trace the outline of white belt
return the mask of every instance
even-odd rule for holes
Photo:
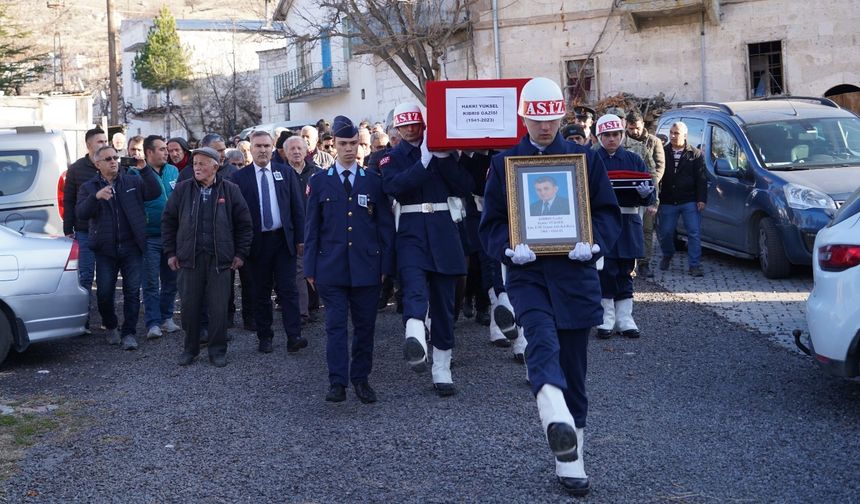
[[[638,214],[639,212],[639,207],[637,206],[635,207],[620,207],[621,213],[624,214]]]
[[[401,213],[433,213],[437,211],[446,211],[450,208],[447,202],[445,203],[426,203],[406,205],[401,205]]]

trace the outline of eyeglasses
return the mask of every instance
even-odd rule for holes
[[[101,161],[116,161],[120,160],[120,156],[111,156],[103,158],[102,157]]]

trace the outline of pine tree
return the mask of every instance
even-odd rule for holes
[[[132,64],[133,76],[144,88],[157,92],[165,91],[166,97],[165,127],[169,135],[169,128],[170,92],[175,89],[180,89],[188,86],[191,75],[188,54],[181,44],[177,33],[175,19],[165,5],[153,21],[153,25],[150,29],[145,42],[139,53],[135,57]]]
[[[0,7],[0,93],[20,95],[21,89],[24,85],[38,79],[48,70],[45,61],[47,54],[31,54],[34,48],[28,45],[20,44],[20,40],[24,39],[30,34],[24,31],[20,31],[8,15],[5,7]]]

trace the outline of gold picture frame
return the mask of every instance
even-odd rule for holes
[[[577,242],[593,243],[586,159],[583,154],[566,154],[564,155],[514,156],[505,158],[506,182],[508,203],[510,243],[512,247],[520,243],[526,243],[536,255],[567,255]]]

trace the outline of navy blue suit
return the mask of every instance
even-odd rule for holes
[[[394,220],[387,195],[383,191],[381,174],[352,167],[352,192],[348,195],[335,165],[310,177],[305,238],[304,269],[306,277],[312,278],[326,308],[327,356],[330,383],[344,385],[366,381],[372,366],[373,343],[381,276],[393,272]],[[351,364],[348,340],[348,309],[351,313],[354,329]]]
[[[585,390],[585,378],[587,363],[587,341],[590,328],[602,322],[601,294],[598,274],[593,261],[587,262],[574,261],[565,256],[540,256],[534,261],[521,266],[514,265],[504,253],[515,244],[509,243],[507,192],[505,178],[505,158],[509,156],[532,156],[542,154],[526,136],[514,147],[493,158],[484,194],[484,210],[479,229],[482,245],[489,256],[508,265],[506,289],[527,341],[526,358],[531,386],[535,395],[546,383],[562,388],[568,406],[578,427],[584,427],[587,413],[587,398]],[[593,239],[604,251],[612,248],[620,232],[621,220],[618,205],[605,169],[595,165],[593,153],[586,148],[564,140],[557,134],[553,142],[544,149],[544,154],[584,154],[587,161]]]
[[[439,211],[431,213],[404,213],[400,217],[396,240],[397,268],[403,290],[403,322],[412,318],[424,320],[429,305],[432,322],[431,337],[433,346],[441,350],[449,350],[454,346],[453,318],[456,278],[467,273],[466,262],[459,229],[448,211]],[[468,173],[459,167],[457,155],[441,158],[433,157],[426,169],[421,162],[420,148],[402,140],[390,153],[379,161],[386,193],[392,196],[402,205],[429,203],[446,203],[448,197],[455,196],[463,198],[471,198],[472,180]]]
[[[632,273],[635,267],[635,260],[645,256],[642,220],[640,213],[623,213],[621,217],[621,234],[613,247],[605,252],[605,260],[604,267],[600,274],[602,298],[618,300],[633,298],[633,284]],[[638,154],[628,151],[621,147],[611,156],[607,151],[601,147],[595,151],[595,157],[599,165],[608,172],[621,170],[650,173],[643,160]],[[655,202],[656,196],[653,192],[644,198],[635,195],[637,206],[649,206]],[[628,194],[632,190],[627,189]]]
[[[274,198],[277,202],[282,228],[266,232],[262,232],[262,215],[256,166],[252,163],[233,174],[232,179],[238,186],[249,207],[253,225],[253,236],[249,255],[257,334],[260,341],[273,338],[272,324],[273,320],[271,293],[274,285],[282,304],[282,318],[288,341],[292,341],[301,336],[301,327],[298,296],[295,279],[296,273],[296,253],[298,245],[303,243],[305,218],[304,198],[298,176],[291,167],[270,163],[271,172],[266,174],[274,180]]]

